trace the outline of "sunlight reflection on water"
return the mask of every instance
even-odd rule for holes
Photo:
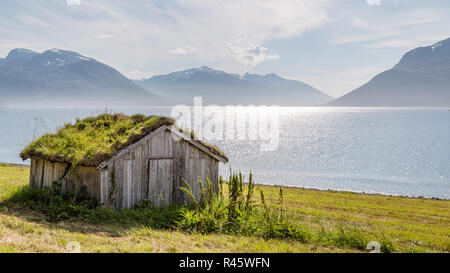
[[[230,165],[221,167],[222,174],[227,177],[229,166],[235,170],[254,171],[256,181],[260,183],[331,189],[433,197],[450,198],[450,112],[446,109],[371,108],[280,108],[280,144],[277,150],[272,152],[260,152],[259,141],[211,141],[220,148],[230,157]],[[84,117],[97,114],[103,111],[96,109],[0,109],[0,140],[0,162],[22,163],[17,155],[28,142],[47,131],[53,131],[65,123],[74,121],[75,117]],[[148,109],[132,108],[120,108],[109,110],[127,113],[169,114],[171,109],[165,108]]]

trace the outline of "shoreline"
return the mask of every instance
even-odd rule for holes
[[[371,196],[390,197],[394,197],[412,199],[426,200],[441,201],[450,201],[450,198],[427,197],[423,196],[417,196],[399,195],[383,193],[378,193],[359,191],[343,190],[329,189],[325,189],[310,187],[297,186],[289,185],[265,184],[261,183],[255,183],[256,186],[267,187],[272,187],[290,189],[295,189],[322,192],[348,193],[362,195]],[[30,165],[14,163],[8,163],[0,162],[0,166],[24,168],[29,168]]]
[[[255,183],[256,186],[269,187],[279,188],[294,189],[313,191],[321,192],[340,193],[347,193],[361,195],[372,196],[389,197],[393,197],[411,199],[423,200],[440,201],[450,201],[450,198],[429,197],[421,196],[417,196],[399,195],[384,193],[379,193],[359,191],[343,190],[329,189],[325,189],[310,187],[295,186],[289,185],[285,185],[267,184]]]
[[[31,166],[29,165],[24,164],[12,163],[8,163],[0,162],[0,166],[8,166],[13,167],[28,168]]]

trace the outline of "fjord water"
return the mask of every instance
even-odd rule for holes
[[[450,198],[450,112],[446,109],[392,108],[280,108],[280,141],[277,151],[267,152],[260,152],[260,142],[247,140],[243,141],[209,141],[222,149],[230,157],[230,164],[221,168],[222,175],[227,176],[229,167],[246,172],[253,170],[257,183],[295,186],[302,187],[400,195]],[[23,163],[18,155],[25,145],[33,139],[47,132],[53,132],[67,122],[73,122],[75,118],[96,115],[104,111],[96,109],[38,109],[0,108],[0,162]],[[135,108],[117,108],[115,112],[130,113],[159,114],[170,115],[170,108],[139,109]]]

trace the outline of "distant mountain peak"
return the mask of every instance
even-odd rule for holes
[[[435,52],[433,51],[444,45],[444,44],[440,42],[438,43],[434,44],[436,45],[431,46],[432,51]]]
[[[21,53],[33,54],[37,54],[37,53],[31,50],[23,48],[18,48],[11,50],[10,53],[12,52]]]
[[[38,53],[28,49],[22,48],[18,48],[11,50],[7,56],[6,59],[10,59],[20,57],[28,57],[33,56],[38,54]]]
[[[75,101],[78,100],[82,101],[92,97],[100,97],[104,98],[106,102],[118,103],[127,99],[131,102],[141,102],[141,99],[145,100],[158,99],[159,97],[137,85],[128,79],[118,71],[111,67],[101,63],[92,58],[86,57],[76,52],[53,48],[40,53],[35,52],[27,49],[14,49],[9,53],[7,59],[0,60],[0,94],[4,97],[8,97],[15,101],[22,101],[18,98],[31,98],[36,95],[41,98],[52,97],[57,97],[62,100],[67,96],[72,97]],[[137,100],[128,99],[135,96]]]
[[[217,71],[207,66],[201,66],[201,67],[194,69],[202,72],[206,72]]]
[[[406,53],[395,67],[379,74],[367,83],[342,97],[330,103],[329,105],[340,106],[410,106],[433,107],[450,106],[450,101],[450,38],[428,46],[416,48]]]
[[[47,50],[49,51],[57,54],[61,54],[62,50],[55,48],[51,48],[53,49]]]
[[[195,79],[198,81],[202,81],[200,80],[207,78],[211,80],[214,79],[230,79],[230,78],[234,79],[238,78],[239,80],[240,76],[236,74],[229,74],[220,70],[216,70],[206,66],[202,66],[200,67],[187,69],[182,71],[179,71],[164,75],[160,75],[154,76],[147,80],[153,80],[170,81],[172,80],[181,83]]]
[[[43,52],[42,54],[51,55],[57,55],[74,57],[80,60],[90,61],[94,60],[94,59],[87,57],[84,56],[76,52],[72,51],[65,50],[54,48]]]
[[[404,55],[400,61],[393,69],[407,71],[415,72],[413,71],[420,72],[425,70],[432,71],[441,70],[442,67],[450,67],[450,38],[445,40],[441,41],[429,46],[421,47],[412,50],[408,52]]]
[[[269,73],[264,75],[260,75],[256,74],[247,73],[242,77],[245,81],[246,80],[254,82],[264,82],[274,84],[276,84],[288,81],[290,81],[274,73]]]
[[[299,81],[284,79],[276,74],[272,73],[264,75],[259,75],[247,73],[242,76],[238,74],[229,73],[211,68],[206,66],[193,68],[164,75],[158,75],[154,76],[149,79],[135,82],[144,87],[160,95],[185,99],[189,101],[195,96],[202,96],[208,101],[219,105],[240,103],[247,104],[267,104],[272,103],[280,105],[319,105],[334,99],[312,87]]]
[[[226,73],[226,72],[214,69],[207,66],[202,66],[198,68],[189,69],[184,71],[191,71],[205,73],[213,75],[224,75],[229,73]]]
[[[31,62],[31,69],[42,69],[43,67],[47,68],[52,67],[63,67],[67,65],[73,64],[85,61],[95,61],[94,59],[83,56],[76,52],[63,50],[54,48],[53,49],[47,50],[42,53],[37,55]]]

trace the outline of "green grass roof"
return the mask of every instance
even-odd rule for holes
[[[78,119],[75,124],[67,124],[62,128],[58,130],[56,134],[47,134],[30,143],[20,154],[23,160],[32,158],[37,159],[44,159],[55,162],[75,163],[80,165],[91,166],[97,166],[112,157],[121,149],[139,140],[151,132],[165,125],[172,125],[176,122],[170,118],[159,116],[147,116],[139,114],[131,116],[120,114],[103,114],[96,117],[91,117],[81,120]],[[226,158],[223,152],[214,146],[198,141],[204,145],[213,153]]]

